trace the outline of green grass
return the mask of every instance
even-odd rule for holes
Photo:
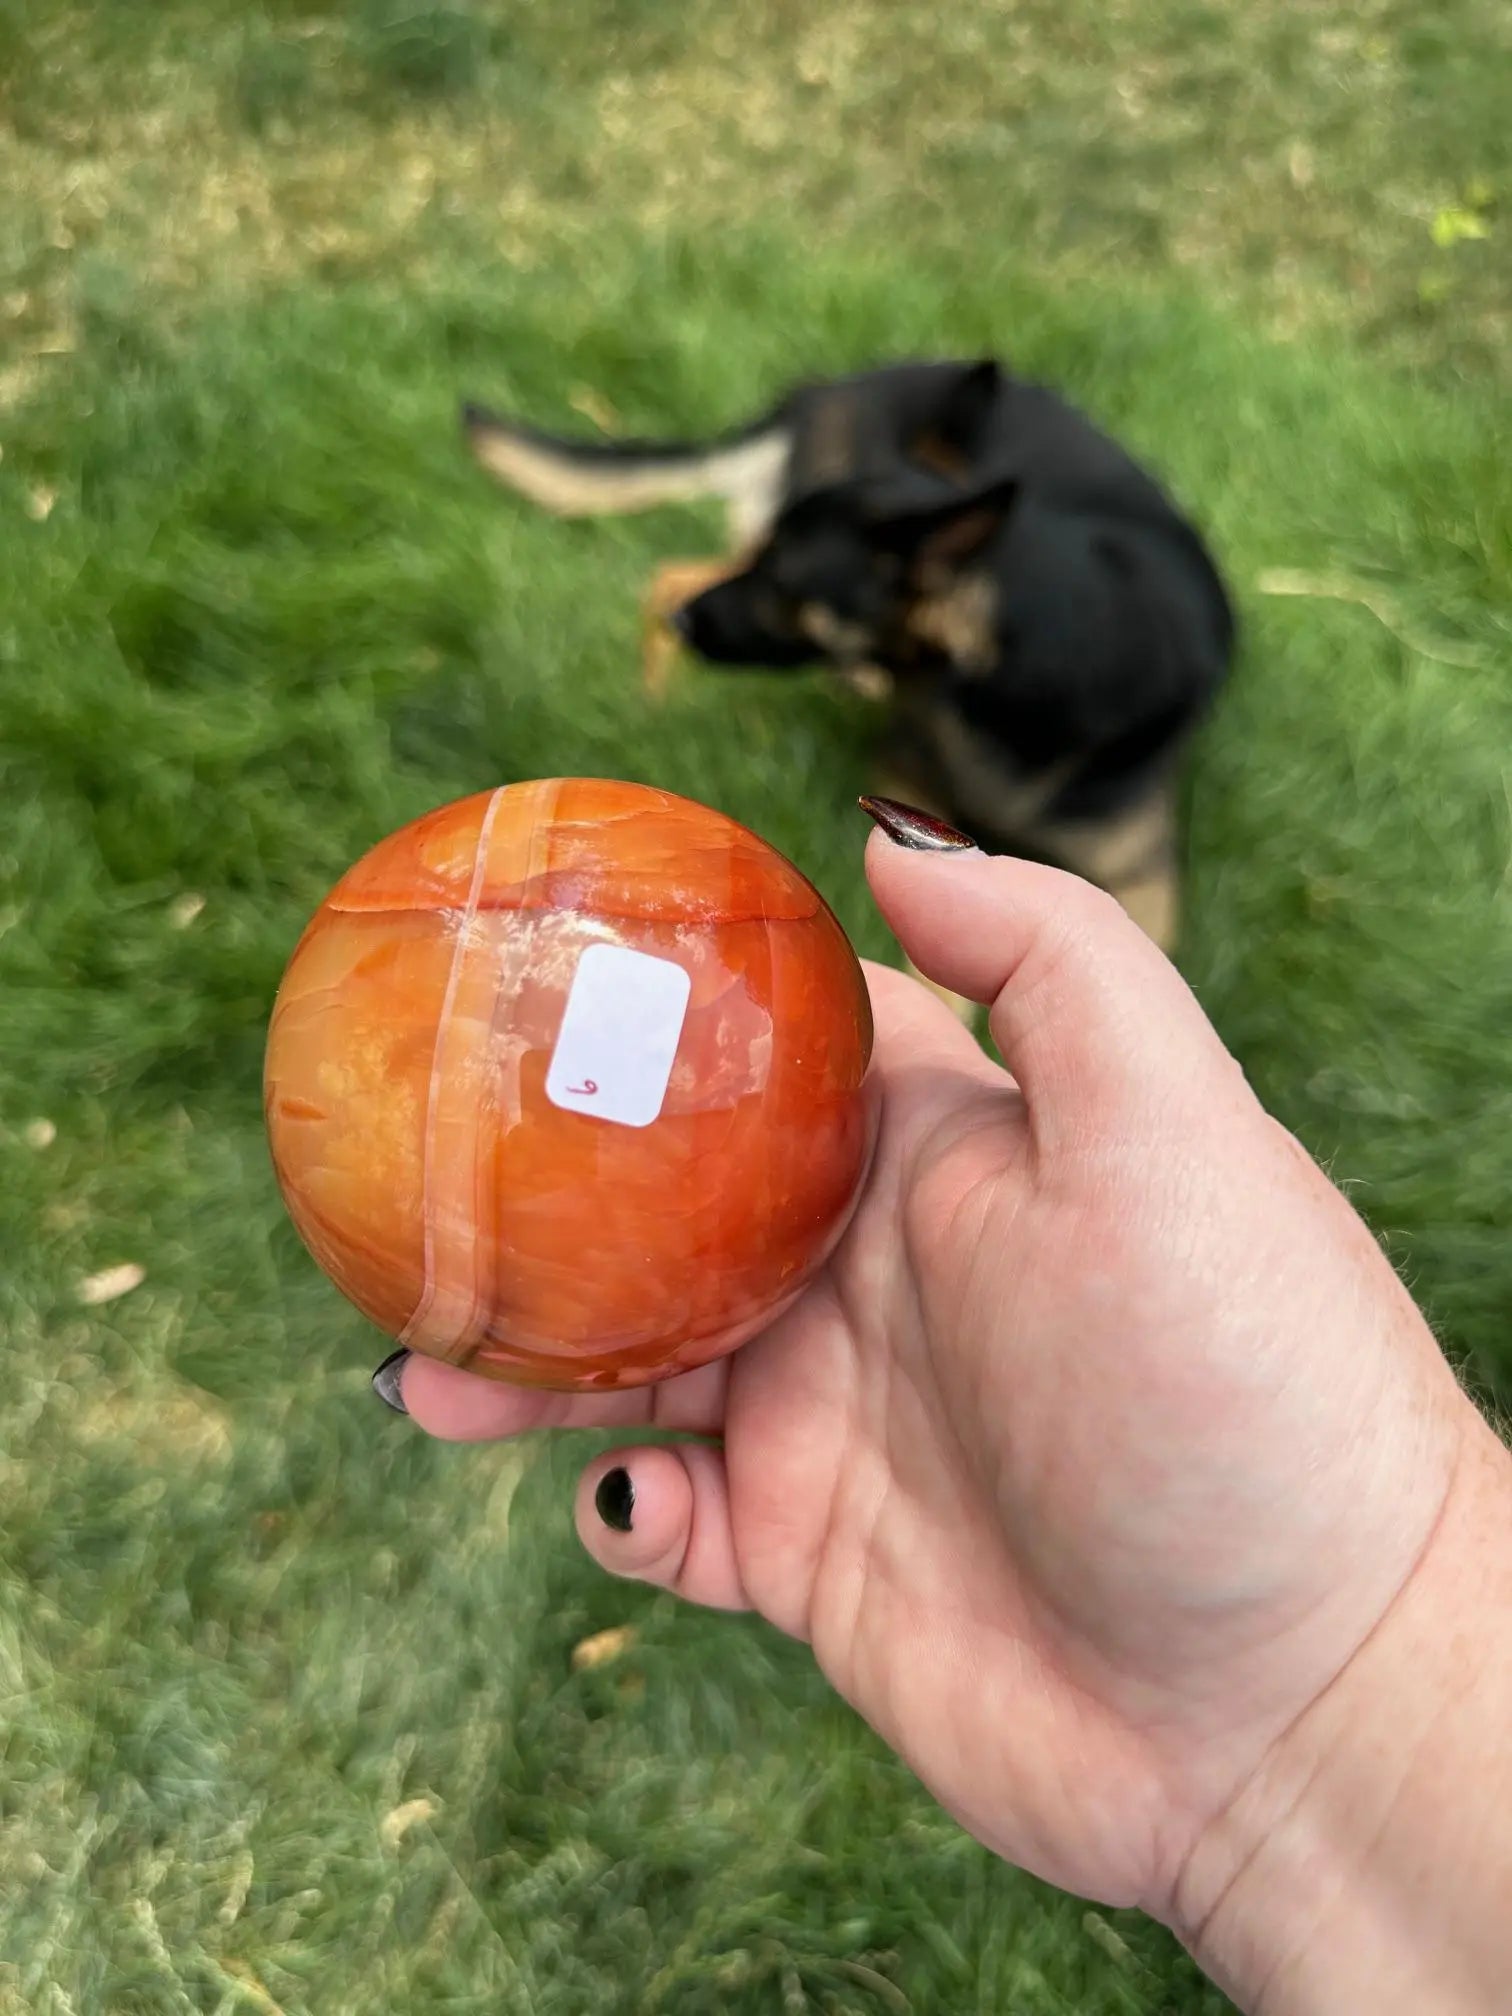
[[[694,679],[654,718],[635,695],[636,594],[653,559],[707,545],[697,514],[564,528],[488,490],[459,451],[453,400],[465,391],[565,420],[585,388],[637,429],[729,421],[793,374],[914,350],[996,348],[1061,383],[1153,460],[1211,527],[1243,604],[1243,666],[1201,747],[1189,799],[1193,925],[1182,963],[1262,1094],[1356,1194],[1477,1386],[1512,1406],[1512,1078],[1508,1074],[1512,501],[1506,398],[1508,140],[1494,113],[1495,9],[1217,9],[1141,0],[1077,20],[1056,7],[836,8],[358,6],[20,8],[0,0],[0,450],[0,1302],[7,1340],[0,1557],[0,2015],[627,2011],[1202,2013],[1226,2006],[1137,1914],[1096,1914],[996,1865],[953,1829],[813,1676],[806,1655],[748,1620],[706,1619],[596,1576],[570,1535],[569,1484],[584,1449],[436,1449],[367,1397],[380,1341],[313,1275],[273,1194],[259,1127],[261,1036],[282,963],[309,909],[357,852],[421,808],[503,779],[578,770],[650,778],[717,803],[766,833],[821,882],[864,951],[889,952],[863,891],[852,797],[865,774],[869,715],[816,681]],[[620,1662],[575,1674],[569,1652],[586,1632],[629,1620],[641,1637]],[[145,1282],[107,1307],[80,1304],[81,1279],[134,1260]],[[1458,207],[1489,234],[1436,246],[1433,220]]]

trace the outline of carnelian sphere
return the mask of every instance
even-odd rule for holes
[[[294,1224],[321,1267],[362,1311],[410,1348],[508,1381],[561,1388],[614,1388],[655,1381],[735,1349],[797,1295],[841,1237],[864,1176],[874,1130],[866,1074],[873,1032],[864,975],[838,922],[811,884],[772,847],[719,813],[662,791],[618,781],[554,780],[499,788],[442,807],[382,841],[340,880],[301,937],[278,990],[266,1051],[265,1108],[275,1170]]]

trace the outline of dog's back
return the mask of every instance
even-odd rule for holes
[[[1136,494],[1131,516],[1114,500],[1087,506],[1069,494],[1061,503],[1030,491],[1012,515],[993,563],[999,598],[995,617],[997,650],[976,675],[950,675],[923,696],[928,709],[950,708],[1030,774],[1048,775],[1069,764],[1073,766],[1044,808],[1048,817],[1095,817],[1139,789],[1206,709],[1224,679],[1232,649],[1234,620],[1212,562],[1190,528],[1170,512],[1151,512],[1147,496]]]

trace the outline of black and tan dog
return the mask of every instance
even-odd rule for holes
[[[659,571],[648,596],[647,683],[663,683],[676,632],[696,654],[719,665],[785,668],[829,664],[888,701],[894,713],[885,788],[963,825],[989,850],[1037,855],[1103,885],[1163,947],[1175,943],[1179,914],[1173,798],[1179,754],[1226,675],[1234,645],[1234,617],[1219,573],[1200,536],[1146,471],[1057,394],[987,362],[903,364],[799,389],[753,425],[709,443],[570,442],[468,405],[463,423],[479,463],[508,486],[563,516],[628,511],[686,499],[719,498],[727,505],[733,553],[717,561],[676,562]]]

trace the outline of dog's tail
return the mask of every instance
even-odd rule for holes
[[[551,435],[467,402],[462,409],[463,429],[478,463],[502,483],[554,513],[566,517],[635,512],[663,504],[722,498],[739,515],[760,519],[774,512],[790,447],[790,434],[782,415],[770,415],[736,434],[701,443],[627,441],[581,442]]]

